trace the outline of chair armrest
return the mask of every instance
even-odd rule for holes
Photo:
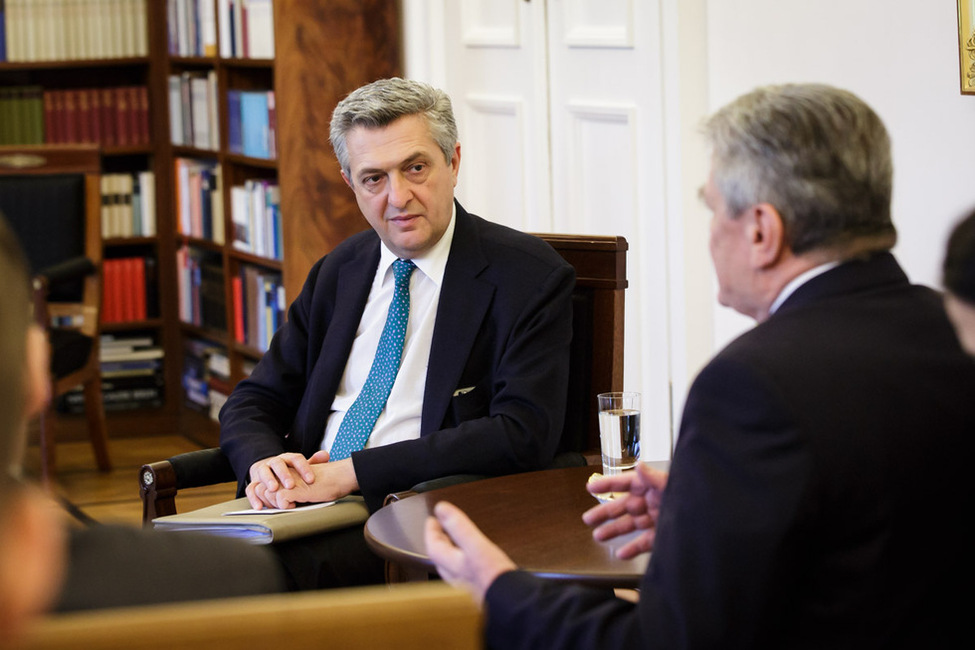
[[[228,459],[219,448],[210,448],[177,455],[167,460],[144,465],[139,470],[140,493],[143,503],[143,525],[148,526],[154,518],[177,513],[175,499],[178,490],[235,481],[236,476]]]
[[[87,276],[96,272],[97,268],[93,262],[88,258],[84,256],[77,256],[45,268],[41,270],[38,274],[46,279],[48,285],[56,284],[65,281]]]

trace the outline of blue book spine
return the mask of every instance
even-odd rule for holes
[[[243,152],[243,144],[241,114],[241,91],[234,90],[230,90],[227,97],[228,103],[228,147],[231,152],[239,154]]]
[[[271,157],[268,145],[268,109],[266,92],[251,92],[241,92],[241,124],[243,139],[243,151],[244,155],[257,158],[269,159]]]
[[[5,4],[4,0],[0,0],[0,61],[7,61],[6,46],[5,8]]]

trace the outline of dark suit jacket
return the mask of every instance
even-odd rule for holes
[[[544,241],[469,214],[458,203],[455,230],[442,285],[424,394],[420,438],[351,454],[361,491],[372,509],[378,508],[387,493],[408,489],[419,482],[452,474],[496,475],[538,469],[552,461],[562,430],[566,398],[574,270]],[[342,375],[379,260],[380,240],[372,230],[351,237],[314,265],[301,293],[289,309],[289,317],[250,378],[239,383],[221,411],[221,444],[242,484],[247,482],[249,467],[257,460],[291,450],[310,456],[320,445],[330,407]],[[457,389],[475,387],[462,395],[454,395]]]
[[[910,284],[891,254],[843,264],[801,286],[772,317],[731,343],[702,370],[690,390],[658,524],[654,549],[636,607],[595,591],[556,589],[517,571],[500,577],[488,592],[489,640],[497,647],[825,648],[950,647],[971,610],[971,536],[966,532],[972,508],[971,455],[975,430],[975,363],[963,354],[936,292]]]

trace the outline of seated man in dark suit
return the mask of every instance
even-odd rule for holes
[[[445,580],[468,587],[486,605],[488,645],[500,648],[950,648],[971,644],[971,536],[968,531],[973,491],[970,470],[975,428],[975,363],[961,351],[937,292],[911,283],[889,251],[897,238],[890,216],[892,165],[888,135],[878,115],[853,94],[819,84],[759,88],[718,111],[704,127],[712,147],[711,172],[701,195],[712,212],[710,247],[722,302],[759,323],[716,355],[695,379],[688,396],[669,476],[645,468],[591,484],[592,492],[629,491],[629,495],[591,509],[584,518],[600,541],[642,529],[619,551],[624,557],[653,549],[636,605],[597,591],[553,584],[523,573],[456,508],[441,502],[427,526],[427,547]]]
[[[65,611],[268,593],[283,590],[283,578],[273,556],[262,549],[234,540],[207,537],[167,535],[149,530],[111,526],[69,527],[66,513],[45,494],[20,478],[22,453],[26,442],[26,422],[44,408],[50,396],[48,349],[43,330],[30,322],[27,264],[12,230],[0,215],[0,351],[0,581],[0,646],[5,647],[32,617],[49,610]]]
[[[469,214],[453,197],[462,153],[448,95],[421,82],[387,78],[362,87],[340,102],[333,114],[330,137],[344,177],[371,229],[350,237],[314,265],[287,318],[252,375],[237,385],[221,412],[221,445],[253,506],[291,507],[297,502],[325,502],[360,491],[371,509],[378,508],[388,493],[408,489],[422,481],[455,474],[497,475],[544,468],[553,459],[562,429],[566,398],[574,270],[545,241]],[[383,563],[365,547],[361,526],[275,545],[296,589],[383,582]]]
[[[943,283],[946,289],[945,302],[947,312],[957,332],[962,345],[970,354],[975,355],[975,212],[972,212],[957,224],[950,235],[943,267]]]

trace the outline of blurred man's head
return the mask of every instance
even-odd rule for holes
[[[962,345],[970,354],[975,355],[975,210],[955,226],[949,238],[943,266],[943,283],[946,291],[945,298],[947,312],[957,332]]]
[[[713,212],[711,249],[719,284],[719,299],[724,304],[761,320],[787,275],[798,275],[807,266],[891,248],[897,239],[890,215],[892,172],[890,142],[884,125],[872,109],[852,93],[824,85],[800,84],[758,88],[717,111],[705,124],[705,133],[712,150],[710,178],[701,193]]]
[[[16,238],[4,218],[0,215],[0,317],[0,645],[4,645],[33,616],[48,608],[56,595],[63,572],[64,551],[61,522],[51,502],[20,481],[20,474],[26,421],[47,398],[46,344],[41,333],[31,323],[27,266]]]

